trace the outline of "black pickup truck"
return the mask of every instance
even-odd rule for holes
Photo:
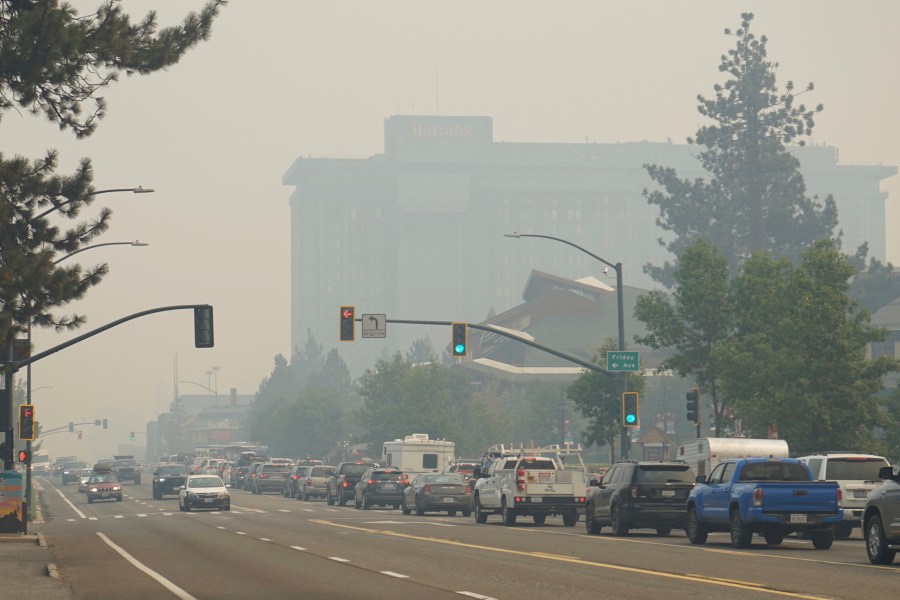
[[[369,461],[356,461],[352,462],[345,462],[339,463],[335,471],[327,480],[326,497],[326,501],[328,505],[333,505],[337,503],[342,506],[355,497],[355,485],[368,468],[378,465]]]

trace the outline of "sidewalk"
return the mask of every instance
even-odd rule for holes
[[[2,597],[20,600],[38,599],[45,600],[71,600],[73,596],[67,584],[59,578],[51,551],[40,531],[40,527],[43,523],[43,517],[39,509],[34,520],[28,523],[29,535],[15,534],[0,534],[0,588]],[[40,488],[36,484],[35,492]]]

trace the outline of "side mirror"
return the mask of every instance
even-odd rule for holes
[[[591,479],[590,481],[589,479],[588,486],[591,487],[599,487],[600,485],[600,480],[595,479]]]
[[[706,477],[705,475],[698,475],[695,481],[698,483],[704,484],[707,482]]]
[[[479,466],[477,466],[473,468],[473,472],[472,474],[473,478],[477,479],[482,477],[482,468]]]
[[[880,468],[878,472],[878,478],[881,480],[889,480],[894,479],[894,472],[892,466],[886,466]]]

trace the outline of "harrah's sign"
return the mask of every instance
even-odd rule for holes
[[[455,123],[443,125],[437,125],[418,122],[413,122],[411,125],[411,136],[417,138],[438,138],[442,137],[463,138],[471,138],[475,135],[472,126],[459,123]]]

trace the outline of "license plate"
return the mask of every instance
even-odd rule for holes
[[[382,484],[382,489],[385,490],[395,490],[396,488],[396,484]]]
[[[673,490],[662,490],[661,495],[664,497],[674,497],[675,495],[675,491]]]
[[[213,499],[209,498],[205,499],[204,498],[204,502],[208,504],[211,504],[213,501]]]
[[[531,502],[537,503],[541,503],[543,502],[543,498],[541,497],[532,497],[531,500]]]
[[[448,497],[444,497],[443,499],[442,497],[442,502],[447,503],[451,503],[455,502],[454,498]]]
[[[868,490],[854,490],[853,495],[854,498],[867,498],[868,494]]]
[[[790,523],[807,523],[807,514],[803,513],[792,513],[790,516]]]
[[[109,494],[106,492],[102,492],[101,495],[102,498],[104,498],[108,497]]]

